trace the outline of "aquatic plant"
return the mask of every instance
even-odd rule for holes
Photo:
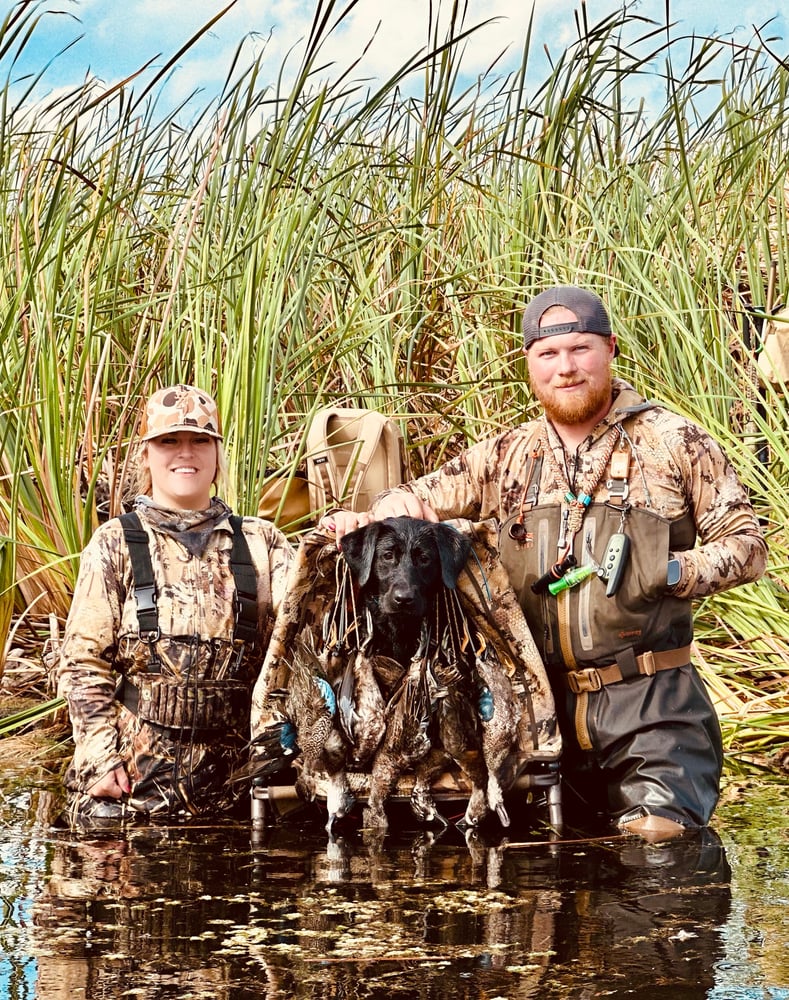
[[[48,67],[29,80],[16,79],[18,57],[41,18],[59,16],[44,2],[15,4],[0,23],[0,338],[0,637],[40,643],[46,615],[66,615],[80,551],[102,514],[119,511],[126,452],[141,396],[160,384],[188,379],[215,391],[223,414],[237,509],[253,513],[273,471],[291,473],[302,460],[302,432],[314,409],[335,400],[382,409],[401,421],[415,475],[490,431],[528,418],[532,405],[519,348],[518,312],[544,283],[566,280],[595,286],[610,305],[621,347],[618,370],[647,395],[659,396],[706,427],[723,442],[752,494],[772,546],[769,575],[759,583],[704,602],[697,611],[699,659],[722,707],[731,751],[766,750],[789,737],[786,689],[789,625],[789,445],[785,386],[760,382],[755,373],[761,319],[789,288],[787,201],[788,71],[764,25],[746,46],[716,38],[684,38],[625,9],[594,24],[579,7],[576,42],[551,56],[546,78],[533,84],[531,32],[516,73],[463,83],[463,45],[485,26],[467,26],[457,5],[445,36],[430,21],[425,49],[375,89],[354,80],[351,66],[326,79],[320,47],[350,8],[322,0],[301,62],[272,74],[262,55],[244,66],[241,45],[218,97],[164,110],[159,92],[177,57],[109,88],[92,81],[36,99]]]

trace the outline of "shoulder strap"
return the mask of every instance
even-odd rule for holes
[[[136,512],[128,512],[119,517],[130,556],[135,598],[137,605],[138,628],[141,638],[150,639],[158,636],[158,614],[156,604],[156,592],[148,537]],[[241,528],[242,518],[232,514],[229,519],[233,530],[233,544],[230,557],[230,564],[236,588],[236,619],[234,629],[234,639],[253,643],[257,637],[257,579],[248,544]]]
[[[156,604],[156,593],[148,537],[136,512],[129,512],[119,516],[130,557],[135,597],[137,606],[138,628],[140,636],[147,638],[158,633],[158,614]]]
[[[346,480],[343,486],[343,493],[350,496],[352,509],[354,508],[365,473],[373,457],[379,448],[387,419],[373,410],[374,416],[372,420],[367,413],[360,419],[357,434],[359,438],[359,446],[347,472]]]
[[[257,639],[257,578],[248,543],[242,529],[242,517],[232,514],[229,519],[233,529],[233,544],[230,558],[230,562],[236,589],[236,619],[234,629],[234,639],[252,643]]]
[[[519,504],[521,522],[526,511],[530,511],[538,503],[541,479],[541,475],[544,456],[538,440],[540,430],[536,427],[527,444],[526,449],[528,457],[523,493]],[[499,488],[501,495],[501,482],[509,469],[513,464],[513,453],[521,444],[516,440],[505,453],[500,463],[501,473]]]

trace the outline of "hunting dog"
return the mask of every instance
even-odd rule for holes
[[[376,749],[372,757],[368,806],[365,812],[365,827],[385,830],[388,824],[384,806],[401,773],[413,769],[416,778],[410,801],[415,814],[424,821],[442,820],[431,795],[430,778],[445,754],[434,748],[433,697],[437,678],[428,670],[430,633],[436,626],[437,602],[443,586],[453,591],[471,550],[471,540],[449,525],[402,516],[374,522],[344,536],[341,549],[356,584],[358,604],[363,615],[364,655],[355,661],[367,667],[368,681],[364,682],[357,669],[353,694],[349,685],[341,684],[338,699],[340,718],[358,714],[355,732],[372,730]],[[370,708],[370,693],[377,710]]]
[[[505,710],[506,699],[488,691],[499,703],[495,727],[483,724],[479,718],[477,673],[482,664],[447,638],[447,608],[438,601],[443,586],[453,591],[472,549],[471,540],[448,525],[399,516],[370,524],[343,537],[342,551],[356,581],[359,601],[372,624],[367,649],[377,683],[386,700],[372,764],[365,827],[385,830],[388,824],[384,804],[401,774],[410,769],[415,774],[410,806],[421,821],[446,823],[435,805],[430,782],[443,770],[448,757],[454,760],[470,779],[471,792],[463,826],[474,827],[492,806],[508,824],[497,774],[501,761],[492,752],[509,748],[515,722]],[[392,674],[382,668],[387,663],[400,667]],[[350,706],[351,697],[344,697],[341,687],[339,702]],[[496,770],[489,776],[487,764]],[[378,691],[373,684],[363,686]]]
[[[351,578],[344,577],[332,615],[340,608],[333,640],[320,648],[306,629],[293,643],[284,721],[273,727],[261,755],[269,771],[300,754],[299,792],[307,801],[317,794],[316,774],[326,776],[327,828],[331,834],[335,820],[346,816],[354,802],[346,772],[370,769],[370,790],[364,826],[381,830],[388,826],[384,805],[400,774],[409,770],[415,773],[412,807],[421,820],[439,819],[430,788],[431,777],[457,743],[463,742],[464,730],[477,728],[473,718],[466,727],[456,720],[454,740],[443,739],[436,716],[450,714],[461,692],[455,668],[442,679],[440,643],[445,631],[447,597],[443,589],[453,590],[472,550],[472,540],[449,525],[402,516],[371,523],[345,535],[340,548]],[[290,754],[283,753],[282,727],[289,727]],[[443,692],[440,711],[433,711],[437,692]],[[464,706],[472,705],[473,693],[465,692]],[[477,783],[481,787],[485,768],[481,763]]]
[[[425,617],[442,585],[453,589],[471,551],[471,541],[450,525],[400,516],[371,523],[345,535],[342,542],[342,553],[359,588],[358,596],[362,608],[369,612],[373,628],[370,653],[392,657],[406,667],[417,650]]]

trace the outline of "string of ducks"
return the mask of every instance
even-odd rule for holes
[[[366,828],[385,830],[389,823],[384,805],[404,774],[413,773],[412,810],[421,822],[446,824],[431,793],[432,781],[453,761],[466,777],[472,790],[460,827],[475,828],[490,811],[495,811],[504,827],[509,825],[501,779],[504,764],[512,749],[521,709],[509,676],[496,651],[470,623],[455,591],[443,587],[423,623],[418,649],[407,664],[371,650],[373,630],[369,615],[357,613],[352,582],[343,560],[338,560],[336,598],[323,617],[320,640],[305,626],[294,642],[287,690],[282,694],[283,716],[257,742],[252,773],[270,777],[282,768],[296,764],[298,793],[308,801],[316,798],[324,779],[329,833],[355,804],[348,780],[348,771],[369,772],[368,802],[362,819]]]

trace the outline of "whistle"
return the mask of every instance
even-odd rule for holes
[[[597,572],[596,567],[592,565],[584,565],[571,570],[559,579],[548,585],[548,590],[552,595],[556,595],[566,589],[572,588]]]

